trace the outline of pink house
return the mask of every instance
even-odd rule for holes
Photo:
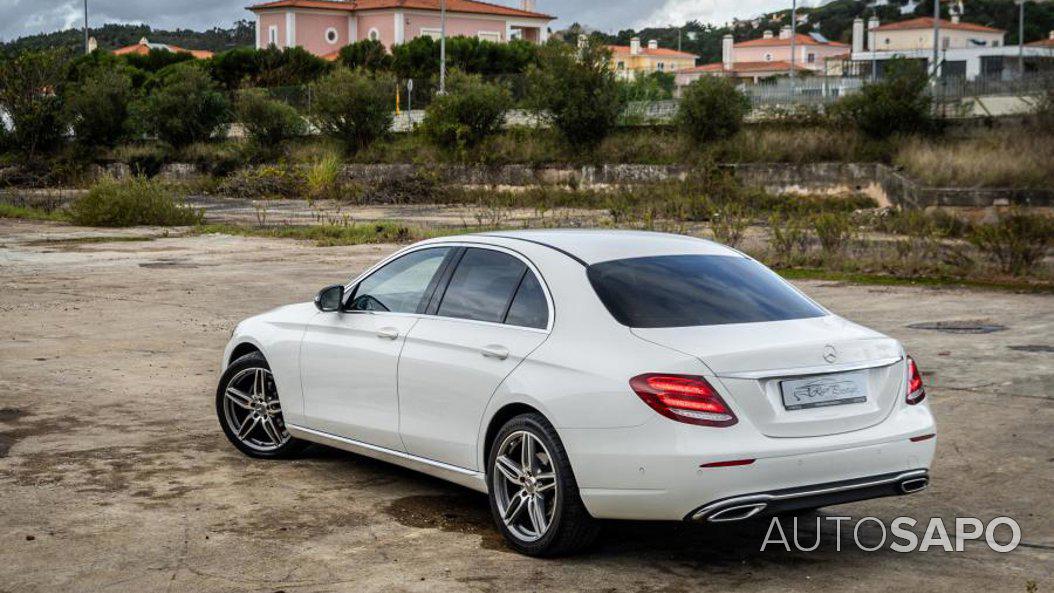
[[[792,48],[791,27],[784,26],[778,36],[766,30],[761,38],[735,43],[731,35],[725,35],[722,46],[722,61],[681,70],[676,73],[678,86],[685,86],[701,76],[722,76],[757,82],[763,78],[789,74],[791,67]],[[839,56],[847,56],[850,49],[846,44],[826,40],[821,37],[797,33],[793,37],[794,67],[796,71],[823,74],[827,59]]]
[[[248,7],[257,17],[257,48],[273,45],[280,48],[300,46],[317,55],[334,59],[341,47],[360,40],[374,39],[389,47],[422,36],[440,37],[440,0],[276,0]],[[471,36],[490,41],[503,42],[519,38],[538,43],[544,42],[548,36],[548,24],[554,17],[534,11],[533,0],[523,0],[518,8],[473,0],[446,0],[446,36]]]

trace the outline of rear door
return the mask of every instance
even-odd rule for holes
[[[445,287],[441,286],[431,307],[434,314],[422,317],[409,332],[399,363],[400,432],[407,451],[415,455],[465,468],[476,469],[478,429],[486,406],[497,387],[520,362],[546,339],[551,316],[549,299],[536,272],[516,255],[503,250],[473,247],[465,250]]]

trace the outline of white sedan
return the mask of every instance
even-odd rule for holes
[[[675,235],[629,231],[544,230],[475,234],[420,242],[397,252],[350,282],[323,289],[313,302],[286,306],[240,322],[226,350],[215,403],[223,430],[236,447],[254,458],[288,457],[313,441],[409,467],[489,494],[493,518],[512,548],[530,555],[567,554],[588,545],[599,533],[598,519],[729,521],[917,491],[926,487],[935,447],[935,427],[918,369],[898,341],[830,313],[752,258],[713,242]]]

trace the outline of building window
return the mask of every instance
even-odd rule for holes
[[[419,36],[422,37],[428,37],[434,39],[439,39],[441,36],[441,30],[437,28],[421,28]]]
[[[816,59],[816,55],[813,53],[808,53],[807,56],[807,62],[810,63],[815,63]]]
[[[664,71],[665,69],[665,63],[661,62],[659,62],[657,66],[658,70],[660,71]]]
[[[339,35],[336,29],[331,27],[325,30],[325,39],[327,43],[332,44],[336,44],[339,39]]]
[[[1000,43],[999,40],[993,40],[992,43],[992,47],[999,47]]]
[[[477,38],[482,41],[497,42],[501,42],[501,36],[500,32],[492,31],[479,31],[477,34]]]
[[[370,28],[368,32],[368,39],[375,41],[380,41],[380,35],[378,29],[374,28]]]
[[[766,53],[764,57],[766,62],[772,61],[773,57],[771,53]]]
[[[625,68],[625,62],[623,61],[618,61],[617,64],[617,69],[620,70],[624,70]]]
[[[273,25],[268,28],[268,44],[277,46],[278,42],[278,27]]]

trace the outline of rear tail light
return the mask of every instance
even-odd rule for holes
[[[925,399],[926,395],[922,380],[921,375],[915,362],[909,355],[907,358],[908,368],[907,391],[906,402],[910,405],[914,405],[919,403]]]
[[[637,376],[630,380],[630,385],[634,392],[648,405],[658,413],[674,420],[691,424],[720,427],[731,426],[737,422],[735,415],[713,388],[704,378],[698,376],[659,374],[650,373]]]

